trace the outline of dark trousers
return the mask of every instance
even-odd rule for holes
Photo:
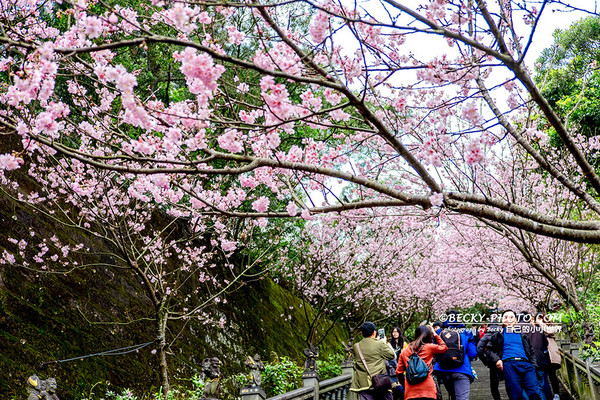
[[[542,392],[546,400],[551,400],[553,396],[549,381],[548,372],[545,370],[538,370],[537,373],[540,389]]]
[[[393,400],[392,392],[389,390],[376,390],[368,389],[370,390],[360,391],[359,394],[360,400]]]
[[[511,400],[516,400],[520,398],[522,393],[525,392],[529,400],[539,400],[543,399],[537,377],[535,367],[530,363],[526,361],[507,361],[503,363],[503,369],[506,388]]]
[[[559,394],[560,386],[559,381],[557,375],[557,370],[560,369],[560,364],[551,364],[551,366],[548,371],[547,370],[549,380],[551,384],[552,390],[554,394]]]
[[[493,400],[501,400],[501,397],[499,389],[500,382],[503,378],[502,373],[499,369],[495,367],[492,367],[488,370],[490,370],[490,389]]]
[[[469,400],[470,388],[471,381],[469,376],[463,373],[453,372],[451,373],[444,373],[440,374],[441,380],[449,394],[451,400]]]

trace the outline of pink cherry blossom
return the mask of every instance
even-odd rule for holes
[[[430,203],[431,201],[432,206],[441,207],[442,207],[444,201],[444,197],[442,193],[434,193],[429,197]]]
[[[243,82],[237,86],[237,88],[238,92],[243,93],[247,93],[249,90],[249,86],[247,83]]]
[[[233,153],[240,153],[243,149],[243,143],[240,137],[240,132],[234,129],[228,129],[223,134],[219,136],[217,140],[220,147]]]
[[[252,204],[252,208],[257,212],[266,212],[268,209],[270,202],[270,201],[266,196],[262,196],[255,200]]]
[[[476,164],[480,162],[484,159],[484,153],[481,147],[480,141],[476,139],[470,141],[467,145],[465,149],[465,160],[467,164],[471,165]]]
[[[245,37],[245,35],[239,31],[238,31],[236,27],[232,26],[228,26],[227,29],[229,36],[229,41],[234,44],[239,45],[241,44]]]
[[[6,170],[8,171],[18,169],[23,164],[23,160],[11,154],[0,154],[0,169],[2,170]]]
[[[287,211],[290,216],[296,216],[298,211],[298,209],[297,205],[293,202],[289,202],[286,208]]]
[[[80,21],[83,26],[83,31],[90,39],[94,39],[100,37],[103,33],[103,27],[102,20],[96,17],[92,16],[87,16],[89,17],[85,17]]]
[[[225,239],[221,240],[221,248],[226,252],[230,252],[236,250],[237,246],[237,243],[233,241]]]

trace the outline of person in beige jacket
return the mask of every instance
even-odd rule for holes
[[[559,400],[559,390],[560,386],[556,371],[559,370],[561,366],[561,355],[556,342],[555,337],[556,332],[561,329],[560,325],[554,324],[546,324],[547,314],[542,312],[538,312],[535,317],[535,323],[542,328],[548,341],[548,353],[550,361],[550,365],[547,370],[547,375],[554,394],[553,400]],[[546,400],[552,400],[551,398]]]
[[[376,337],[377,331],[375,324],[371,322],[366,322],[361,325],[360,329],[364,339],[354,345],[354,349],[355,359],[353,375],[350,390],[359,394],[361,400],[392,400],[392,394],[390,390],[375,390],[371,388],[371,381],[370,376],[387,373],[386,362],[395,358],[395,354],[392,348],[385,340]],[[360,349],[368,368],[366,368],[359,354],[358,348]]]

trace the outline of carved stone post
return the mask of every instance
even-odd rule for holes
[[[353,339],[350,339],[348,343],[342,343],[346,354],[344,359],[341,364],[342,371],[342,375],[353,374],[354,356]]]
[[[306,355],[305,368],[302,377],[303,383],[303,387],[314,387],[314,399],[319,399],[319,384],[321,379],[317,371],[317,367],[316,360],[318,356],[319,352],[318,347],[310,346],[308,347],[310,348],[304,349],[304,354]]]
[[[577,343],[571,343],[570,350],[571,355],[573,356],[573,361],[574,381],[572,382],[573,386],[578,385],[580,388],[582,385],[582,378],[580,370],[577,367],[577,360],[579,357],[580,345]]]
[[[57,387],[56,380],[53,378],[49,378],[46,380],[41,380],[37,375],[33,375],[28,378],[27,383],[27,387],[29,394],[28,400],[59,400],[58,396],[55,394]]]
[[[575,376],[577,372],[577,369],[574,362],[566,356],[571,354],[571,345],[570,341],[565,341],[561,343],[561,348],[563,355],[563,363],[566,374],[565,379],[569,387],[569,390],[573,391]]]
[[[253,357],[248,356],[245,364],[250,370],[250,381],[249,386],[245,387],[240,390],[240,395],[243,400],[266,400],[266,395],[263,389],[260,387],[261,383],[261,373],[265,368],[258,354]]]
[[[591,400],[598,400],[599,395],[595,380],[593,378],[592,373],[590,368],[590,364],[587,360],[586,363],[586,371],[588,379],[588,383],[590,388],[590,392],[592,396]]]
[[[218,358],[214,357],[212,358],[207,358],[202,361],[202,367],[206,380],[202,399],[209,400],[215,400],[219,398],[220,392],[220,380],[221,376],[220,367],[222,364]]]
[[[264,391],[261,387],[245,387],[240,390],[240,395],[242,400],[264,400],[266,399],[266,395]]]
[[[578,343],[571,343],[571,351],[570,351],[573,356],[578,358],[579,357],[581,345]]]

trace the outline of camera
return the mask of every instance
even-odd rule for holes
[[[378,335],[380,339],[382,339],[386,336],[385,335],[384,329],[379,329],[378,331]]]

